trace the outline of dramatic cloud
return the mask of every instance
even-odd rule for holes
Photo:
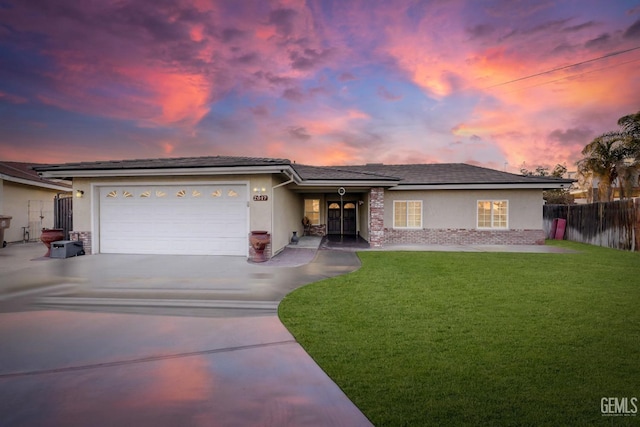
[[[596,48],[606,47],[607,43],[608,45],[612,37],[608,34],[604,33],[593,39],[589,40],[585,43],[585,47],[589,49],[598,49]]]
[[[307,132],[305,128],[301,127],[291,127],[287,129],[288,134],[295,139],[304,141],[309,139],[312,137]]]
[[[402,95],[396,95],[392,93],[385,88],[381,86],[380,85],[377,92],[379,96],[386,100],[391,101],[396,101],[402,99]]]
[[[341,73],[338,78],[338,80],[342,82],[346,82],[356,80],[356,77],[352,74],[348,72],[344,72],[346,73]]]
[[[472,38],[483,38],[493,34],[496,29],[493,25],[485,24],[479,24],[467,29],[466,30]]]
[[[640,39],[640,19],[636,21],[624,32],[624,37],[628,39]]]
[[[589,0],[576,4],[562,0],[553,2],[378,0],[289,0],[226,2],[206,0],[122,0],[115,2],[3,0],[0,23],[0,159],[40,162],[142,157],[213,155],[217,154],[286,157],[314,164],[385,162],[468,162],[517,171],[520,164],[551,166],[564,162],[571,170],[583,146],[596,135],[616,128],[617,118],[639,110],[640,78],[637,72],[640,34],[637,5],[628,1],[613,2]]]

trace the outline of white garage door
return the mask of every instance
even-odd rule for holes
[[[247,222],[247,211],[248,191],[246,185],[187,185],[171,186],[116,186],[99,188],[100,205],[99,212],[100,240],[99,244],[101,253],[154,254],[209,255],[247,255],[248,239]]]

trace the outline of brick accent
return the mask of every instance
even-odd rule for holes
[[[377,187],[370,189],[369,206],[369,242],[372,247],[382,247],[385,238],[384,219],[384,188]]]
[[[70,240],[75,241],[81,241],[83,244],[83,248],[86,254],[88,255],[92,254],[92,233],[89,231],[70,231]]]
[[[419,229],[415,230],[401,229],[384,229],[384,244],[422,244],[463,245],[484,244],[507,245],[523,245],[544,244],[545,234],[543,230],[521,230],[517,229],[509,230],[488,230],[466,229]]]

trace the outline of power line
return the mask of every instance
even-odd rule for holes
[[[640,46],[639,46],[628,49],[614,52],[595,58],[564,66],[559,67],[534,74],[527,76],[489,86],[484,89],[488,89],[514,83],[520,81],[536,77],[547,74],[581,65],[593,62],[622,54],[640,49]]]
[[[639,58],[612,65],[609,66],[587,71],[580,73],[562,77],[552,80],[516,89],[506,92],[507,93],[517,92],[523,90],[549,84],[568,79],[575,77],[580,77],[591,73],[613,68],[631,63],[640,61],[640,58]]]

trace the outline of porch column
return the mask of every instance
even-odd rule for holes
[[[369,242],[372,247],[380,247],[383,245],[384,235],[384,188],[380,187],[370,188],[369,207]]]

